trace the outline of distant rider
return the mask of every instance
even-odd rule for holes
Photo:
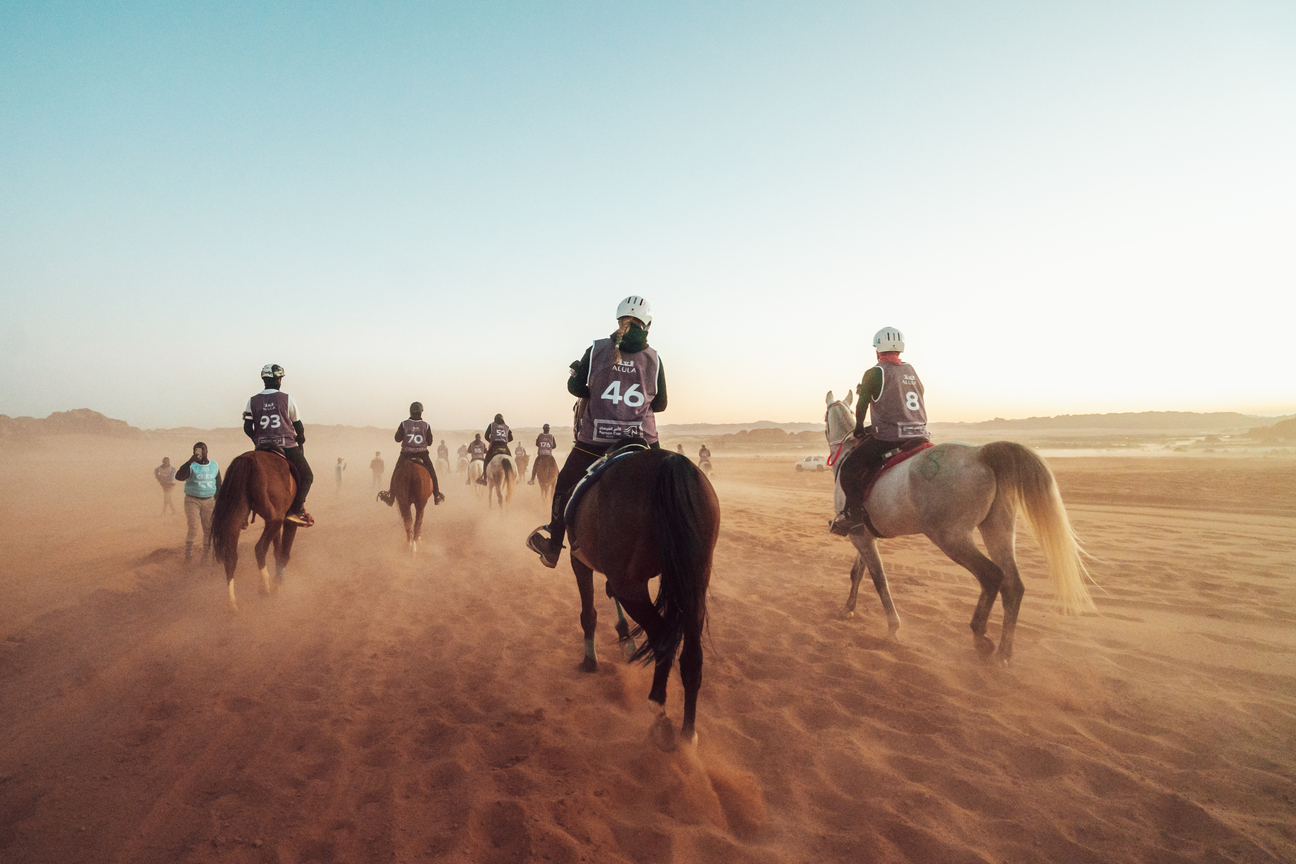
[[[542,433],[536,438],[535,445],[537,449],[536,464],[532,466],[531,477],[528,481],[529,485],[534,485],[536,468],[543,457],[553,458],[553,454],[556,447],[556,441],[554,437],[550,432],[550,424],[544,424]]]
[[[710,462],[711,452],[705,444],[702,444],[699,451],[699,465]]]
[[[576,442],[557,479],[549,525],[538,528],[527,538],[527,547],[539,554],[544,565],[551,568],[557,565],[566,529],[564,512],[572,491],[591,464],[626,439],[643,438],[654,450],[659,446],[654,414],[666,410],[667,398],[664,371],[656,351],[648,345],[648,329],[653,321],[650,305],[642,297],[632,296],[620,302],[617,311],[618,328],[609,338],[596,340],[574,367],[568,382],[568,392],[587,402],[576,431]]]
[[[245,434],[254,441],[255,449],[280,452],[296,467],[298,483],[296,495],[285,518],[298,526],[309,527],[315,522],[304,509],[304,503],[313,481],[313,473],[304,455],[304,429],[294,400],[280,389],[285,370],[277,364],[266,364],[261,371],[264,390],[249,399],[243,414],[243,426]]]
[[[498,455],[511,455],[508,445],[514,438],[510,428],[504,421],[501,414],[497,413],[491,423],[486,427],[485,434],[489,448],[486,454],[483,466],[482,476],[477,479],[477,484],[486,485],[485,473],[492,459]]]
[[[374,458],[370,464],[373,480],[372,482],[371,491],[379,486],[385,467],[380,451],[375,451]]]
[[[410,416],[398,425],[394,439],[401,444],[401,451],[397,461],[397,467],[401,462],[410,461],[420,464],[427,469],[432,481],[434,505],[440,504],[444,499],[444,495],[440,492],[438,478],[429,453],[429,447],[433,439],[429,424],[422,419],[423,404],[417,401],[410,404]],[[395,490],[396,472],[394,468],[388,491],[379,491],[377,500],[391,506],[395,501]]]
[[[443,439],[438,445],[437,454],[437,458],[445,460],[447,465],[449,465],[449,451],[447,445]]]
[[[895,328],[885,327],[874,336],[873,343],[878,363],[865,372],[858,389],[855,437],[859,442],[842,461],[838,469],[838,480],[846,501],[845,510],[829,525],[832,533],[844,536],[864,524],[863,496],[866,481],[885,461],[885,454],[901,446],[929,440],[923,386],[913,367],[899,358],[905,347],[903,334]],[[863,425],[866,412],[871,413],[871,426]]]
[[[487,450],[487,444],[481,440],[481,433],[477,433],[473,441],[466,445],[466,454],[471,462],[484,461]],[[466,477],[465,484],[470,482]],[[484,476],[484,465],[483,470],[482,476]]]
[[[203,540],[202,560],[207,560],[211,544],[211,527],[216,495],[219,491],[222,480],[218,463],[208,458],[208,446],[202,441],[194,443],[192,456],[175,471],[175,479],[184,482],[184,506],[188,529],[186,539],[184,559],[185,564],[191,563],[192,551],[200,528]]]

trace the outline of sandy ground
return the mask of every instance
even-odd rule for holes
[[[423,552],[410,560],[396,512],[373,502],[367,460],[392,441],[340,434],[310,444],[318,479],[310,507],[320,524],[301,534],[282,590],[260,597],[246,531],[237,581],[242,612],[228,613],[223,575],[214,567],[183,567],[184,515],[163,514],[151,471],[164,452],[180,462],[192,441],[61,439],[0,452],[0,861],[9,862],[671,862],[1275,862],[1296,860],[1296,469],[1291,460],[1079,459],[1054,461],[1077,530],[1096,557],[1099,615],[1067,620],[1052,613],[1040,556],[1028,536],[1018,544],[1028,587],[1011,668],[988,666],[974,655],[968,630],[976,583],[920,537],[882,543],[903,625],[900,644],[889,643],[877,598],[866,585],[856,619],[839,620],[852,554],[846,541],[827,536],[830,478],[792,473],[789,458],[716,458],[724,524],[716,558],[697,747],[664,754],[649,743],[648,670],[619,663],[607,604],[600,605],[601,670],[582,674],[577,594],[567,561],[548,571],[521,547],[526,532],[545,518],[537,487],[521,486],[509,512],[493,511],[457,477],[446,478],[447,503],[429,513]],[[236,433],[212,433],[212,456],[223,464],[245,448]],[[339,491],[330,469],[345,454],[351,467]],[[673,677],[670,708],[678,721],[680,691]]]

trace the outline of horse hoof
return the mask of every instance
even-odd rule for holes
[[[989,659],[994,655],[996,646],[992,640],[984,636],[980,636],[975,638],[975,646],[978,653],[982,658]]]
[[[632,661],[634,656],[637,652],[637,648],[634,640],[626,637],[621,643],[622,651],[627,662]]]
[[[580,667],[581,671],[588,673],[593,673],[597,672],[598,666],[597,661],[593,658],[587,657],[584,658]]]
[[[658,717],[653,726],[650,733],[654,744],[664,752],[672,752],[677,749],[678,739],[670,719],[663,713]]]
[[[839,619],[848,620],[855,618],[855,613],[853,609],[843,607],[838,614]]]

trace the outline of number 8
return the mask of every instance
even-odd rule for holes
[[[907,409],[913,411],[920,410],[921,406],[918,395],[915,391],[909,391],[906,395],[905,401]]]

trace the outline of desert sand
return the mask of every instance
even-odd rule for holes
[[[895,643],[867,583],[855,619],[839,620],[853,554],[847,541],[828,535],[831,477],[792,472],[790,455],[717,454],[714,483],[723,507],[696,745],[665,754],[650,743],[649,670],[620,662],[608,602],[600,600],[600,671],[582,674],[578,595],[567,559],[548,571],[521,545],[526,532],[547,519],[537,487],[522,485],[503,514],[454,475],[443,479],[448,502],[430,511],[419,556],[408,556],[397,512],[374,502],[367,463],[377,449],[394,465],[390,433],[330,431],[307,443],[317,480],[309,505],[319,524],[301,532],[283,586],[261,597],[246,531],[237,578],[241,612],[227,611],[224,575],[216,566],[183,566],[184,515],[163,514],[152,470],[164,454],[183,462],[193,435],[121,440],[69,435],[4,445],[0,463],[0,862],[988,862],[1284,862],[1296,857],[1296,460],[1208,457],[1052,459],[1073,523],[1094,560],[1096,615],[1067,619],[1053,612],[1041,557],[1024,529],[1018,547],[1027,589],[1011,666],[988,665],[974,653],[968,627],[977,584],[922,537],[882,541],[903,626]],[[222,465],[247,447],[236,431],[205,435]],[[330,468],[339,454],[350,464],[339,491]],[[678,723],[681,690],[673,677],[668,706]]]

